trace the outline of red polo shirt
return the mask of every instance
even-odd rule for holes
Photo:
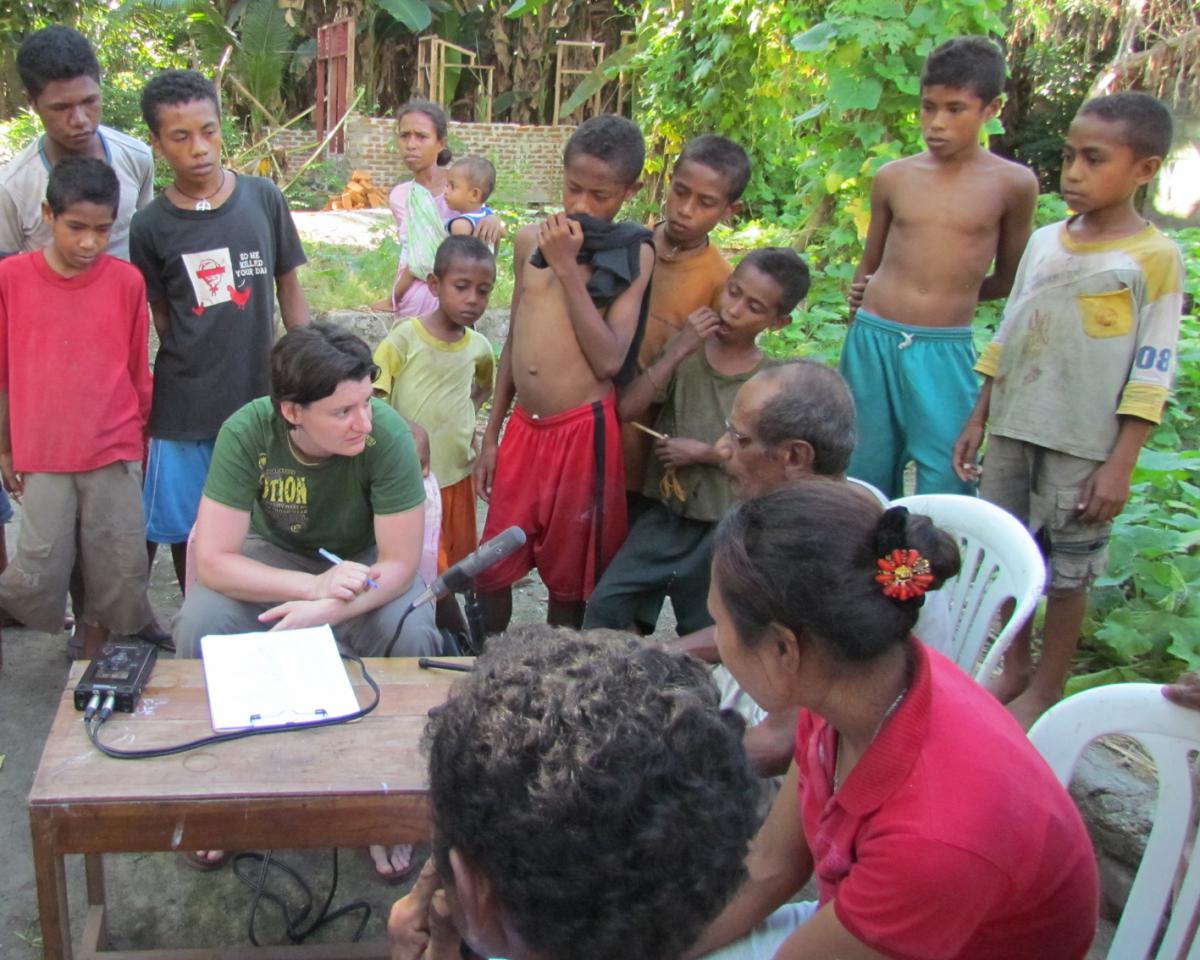
[[[1090,840],[1075,805],[1010,714],[986,691],[944,656],[913,642],[914,673],[908,694],[835,795],[832,788],[837,733],[820,716],[801,711],[796,741],[801,813],[823,904],[831,900],[841,924],[864,944],[897,960],[1013,960],[1070,960],[1085,957],[1094,935],[1098,909],[1098,877]]]

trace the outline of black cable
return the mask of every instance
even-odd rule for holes
[[[416,604],[410,603],[408,607],[401,616],[393,636],[384,654],[384,657],[391,657],[395,646],[400,636],[404,624],[407,618],[413,611],[416,607]]]
[[[380,688],[368,672],[362,659],[352,654],[340,653],[343,659],[357,663],[361,670],[363,678],[373,691],[373,700],[366,706],[345,716],[298,723],[259,727],[217,734],[172,746],[139,750],[122,750],[104,745],[98,740],[99,729],[107,718],[103,708],[93,721],[84,720],[85,729],[94,746],[106,755],[118,759],[137,759],[168,756],[219,743],[250,737],[347,723],[364,717],[374,710],[380,701]]]
[[[285,925],[286,936],[291,943],[299,944],[328,923],[354,912],[363,911],[360,921],[351,941],[359,942],[371,917],[371,905],[364,900],[353,901],[329,912],[337,888],[339,879],[338,851],[335,847],[332,851],[332,875],[331,886],[319,912],[307,926],[302,925],[312,910],[314,900],[311,889],[293,867],[273,858],[273,850],[265,853],[248,852],[236,854],[233,860],[233,870],[238,879],[254,892],[248,923],[248,938],[255,947],[260,946],[255,930],[256,914],[261,900],[274,904],[279,910]],[[266,889],[266,881],[270,867],[278,869],[291,878],[303,894],[304,904],[293,918],[283,897]],[[255,880],[246,872],[238,870],[239,863],[257,861],[261,864]]]

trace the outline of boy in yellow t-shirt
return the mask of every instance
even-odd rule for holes
[[[430,468],[439,483],[442,501],[442,521],[438,565],[439,574],[472,552],[478,544],[471,470],[474,457],[473,442],[477,411],[493,392],[495,361],[488,340],[472,328],[485,311],[495,278],[495,259],[486,245],[473,236],[451,236],[440,245],[428,284],[440,305],[431,313],[398,321],[373,354],[379,371],[373,383],[376,392],[403,416],[427,430],[430,446]],[[455,630],[463,626],[453,597],[446,597],[438,605],[438,624]]]

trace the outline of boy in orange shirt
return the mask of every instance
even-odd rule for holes
[[[664,205],[664,219],[653,231],[656,258],[654,280],[650,291],[647,324],[638,354],[637,371],[642,373],[657,357],[667,342],[684,327],[690,314],[703,307],[716,307],[716,301],[732,268],[708,236],[715,226],[743,209],[740,199],[750,176],[750,160],[739,145],[720,135],[703,135],[688,142],[674,167]],[[651,438],[628,421],[621,426],[627,490],[631,504],[638,502],[650,454]],[[646,426],[652,426],[650,412],[633,419]]]

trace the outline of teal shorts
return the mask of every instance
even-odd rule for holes
[[[973,493],[973,485],[960,481],[953,469],[951,451],[978,398],[979,382],[974,367],[977,358],[970,327],[922,327],[896,323],[859,309],[845,339],[840,368],[855,401],[858,441],[847,474],[870,483],[892,499],[903,495],[904,470],[910,461],[916,465],[916,493]]]

